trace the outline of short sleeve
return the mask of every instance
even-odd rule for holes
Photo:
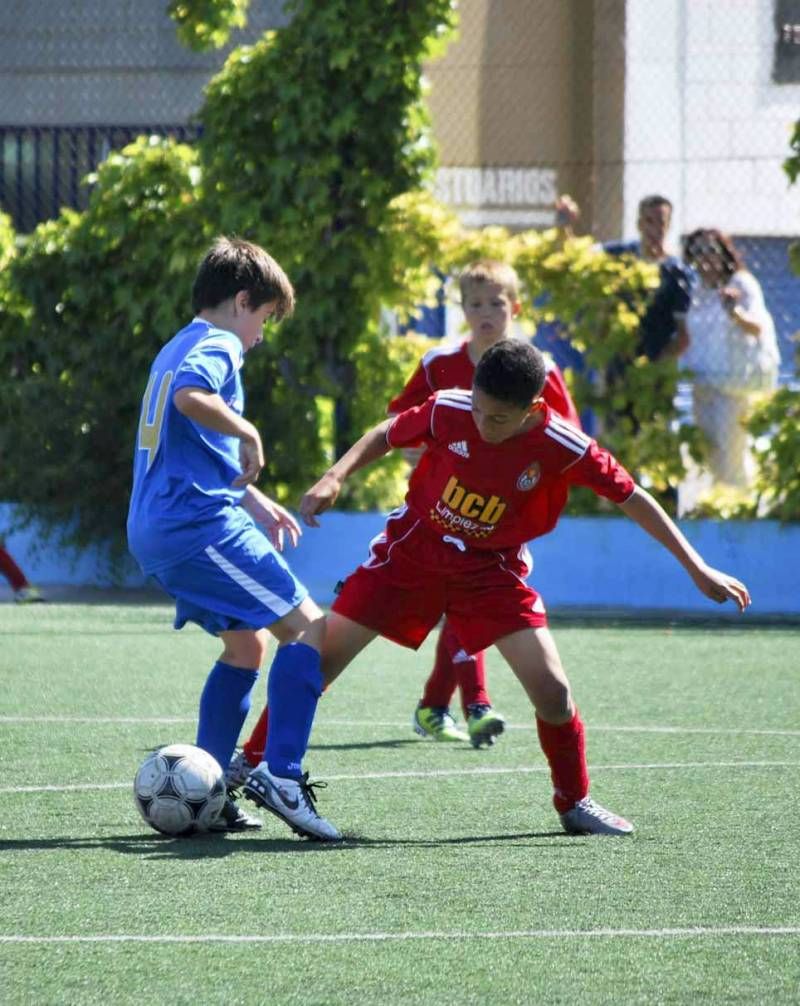
[[[555,363],[547,367],[546,378],[543,393],[544,400],[550,407],[578,428],[581,428],[580,418],[565,382],[563,374]]]
[[[633,255],[638,257],[639,253],[639,245],[637,241],[609,241],[597,246],[607,254],[616,257],[624,255]]]
[[[404,448],[432,442],[433,438],[432,427],[432,419],[435,396],[431,396],[422,404],[403,411],[394,420],[386,434],[387,441],[392,448]]]
[[[635,488],[635,482],[630,474],[609,451],[602,447],[596,441],[591,440],[587,449],[579,460],[565,470],[562,474],[570,484],[579,485],[588,488],[598,495],[618,504],[624,503],[632,494]]]
[[[432,394],[433,390],[430,386],[426,369],[421,361],[414,373],[400,393],[390,401],[387,407],[387,413],[391,415],[397,414],[422,403]]]
[[[752,273],[743,270],[735,273],[731,280],[731,284],[739,289],[742,293],[741,306],[748,314],[756,315],[760,320],[767,312],[761,287],[757,279]]]
[[[243,358],[241,345],[236,337],[216,334],[197,343],[188,353],[177,370],[173,384],[175,390],[184,387],[203,387],[216,394],[241,368]]]

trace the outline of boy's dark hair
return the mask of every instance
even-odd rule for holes
[[[639,202],[638,207],[638,211],[640,215],[644,210],[660,206],[665,206],[668,208],[671,216],[673,209],[673,204],[667,197],[657,194],[654,194],[643,197]]]
[[[468,288],[474,284],[490,282],[499,284],[512,301],[519,301],[519,278],[514,268],[506,263],[490,259],[483,259],[472,263],[466,266],[459,275],[459,288],[462,300],[466,300]]]
[[[276,307],[272,318],[279,320],[292,314],[295,301],[293,286],[281,267],[262,247],[243,239],[221,236],[216,239],[199,266],[192,289],[192,306],[195,313],[216,307],[241,291],[247,292],[249,309],[254,310],[266,303],[275,301]]]
[[[511,339],[506,339],[491,346],[482,356],[477,366],[474,377],[474,385],[486,394],[497,400],[525,409],[543,391],[546,375],[545,363],[541,352],[529,343]]]

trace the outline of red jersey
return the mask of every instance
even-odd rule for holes
[[[582,485],[618,504],[628,499],[636,487],[633,478],[607,450],[545,405],[543,422],[531,429],[495,445],[483,441],[472,418],[471,392],[450,389],[430,397],[424,404],[398,414],[386,434],[391,447],[427,446],[410,479],[406,502],[409,509],[439,536],[453,536],[470,548],[500,550],[514,548],[553,529],[566,503],[570,485]]]
[[[475,366],[469,356],[467,341],[456,346],[448,345],[436,347],[426,353],[402,392],[389,403],[387,410],[388,414],[396,414],[423,403],[434,392],[451,388],[470,389],[474,378]],[[580,420],[577,410],[568,390],[562,373],[552,359],[544,355],[547,370],[545,384],[542,393],[545,403],[580,429]]]

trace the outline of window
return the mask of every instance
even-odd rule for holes
[[[776,32],[772,78],[775,83],[800,83],[800,0],[775,0],[774,20]]]

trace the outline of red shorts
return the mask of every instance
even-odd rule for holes
[[[391,514],[384,532],[371,542],[369,558],[346,579],[332,610],[404,646],[418,648],[443,615],[447,617],[467,653],[476,653],[512,632],[547,626],[546,612],[540,595],[524,581],[531,568],[529,553],[524,546],[515,551],[496,551],[471,548],[454,536],[440,536],[404,508]]]

